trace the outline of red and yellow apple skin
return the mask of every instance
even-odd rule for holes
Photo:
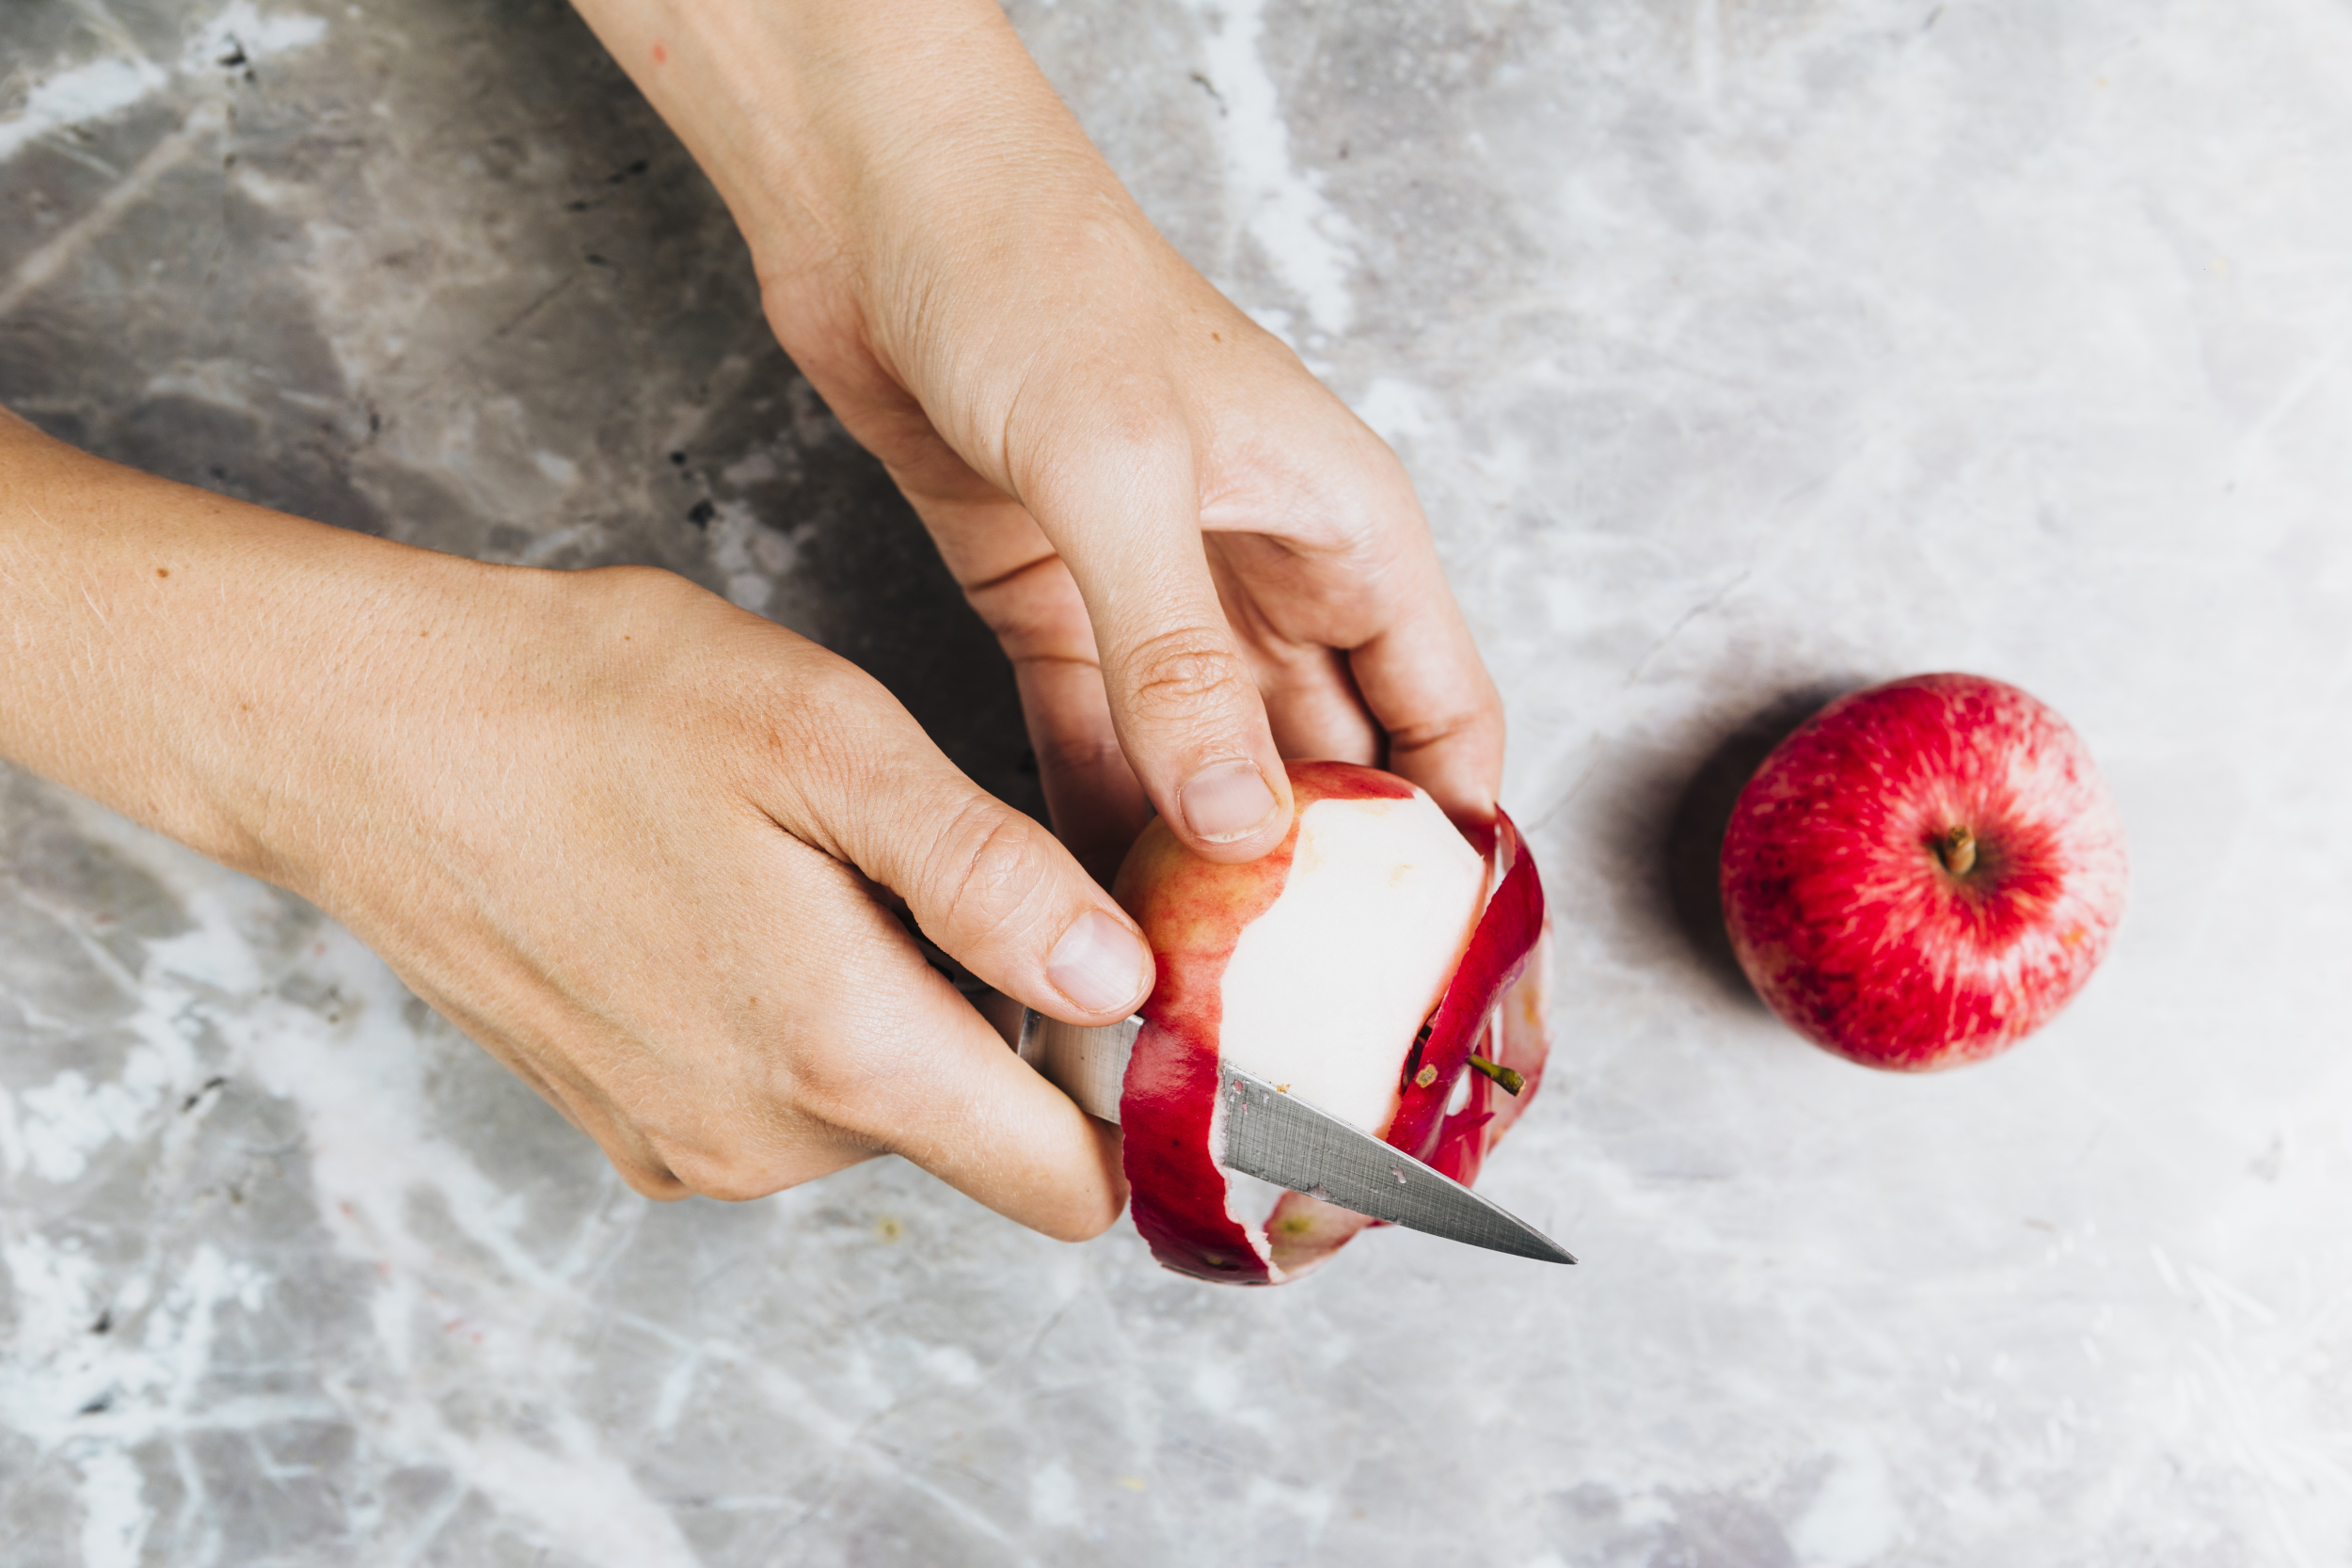
[[[1893,682],[1839,699],[1806,722],[1769,757],[1738,800],[1724,844],[1721,887],[1732,945],[1759,995],[1788,1025],[1821,1048],[1873,1068],[1921,1072],[1994,1056],[2045,1022],[2077,993],[2106,952],[2122,916],[2129,873],[2123,832],[2108,791],[2081,739],[2056,713],[2023,690],[1985,677],[1940,673]]]
[[[1218,1164],[1219,1070],[1228,967],[1245,932],[1276,906],[1291,879],[1300,827],[1271,855],[1243,865],[1223,865],[1197,858],[1158,823],[1131,850],[1113,889],[1153,945],[1159,974],[1128,1069],[1121,1104],[1124,1156],[1136,1225],[1164,1266],[1205,1279],[1234,1284],[1280,1284],[1316,1267],[1374,1221],[1300,1194],[1285,1195],[1263,1227],[1233,1214],[1227,1173]],[[1466,1182],[1474,1180],[1486,1152],[1533,1095],[1549,1051],[1539,945],[1545,934],[1541,884],[1510,820],[1500,816],[1493,827],[1463,834],[1486,865],[1486,895],[1455,963],[1427,1023],[1427,1037],[1367,1043],[1366,1068],[1387,1081],[1404,1059],[1394,1107],[1386,1126],[1369,1129]],[[1299,820],[1319,800],[1410,800],[1413,786],[1380,770],[1337,762],[1288,764]],[[1521,1072],[1528,1082],[1516,1101],[1474,1073],[1463,1105],[1447,1110],[1474,1051]]]

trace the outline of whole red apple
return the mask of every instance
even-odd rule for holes
[[[1465,1183],[1534,1090],[1549,1046],[1543,1006],[1543,901],[1534,864],[1506,816],[1474,833],[1456,828],[1423,791],[1389,773],[1346,763],[1289,763],[1297,816],[1289,837],[1263,860],[1235,865],[1203,860],[1155,821],[1129,853],[1113,888],[1152,942],[1158,969],[1120,1095],[1123,1157],[1136,1227],[1167,1267],[1223,1283],[1279,1284],[1316,1266],[1374,1222],[1300,1193],[1284,1195],[1269,1216],[1254,1216],[1216,1158],[1224,1106],[1217,1072],[1228,1062],[1370,1132]]]
[[[1945,673],[1899,680],[1841,698],[1822,709],[1772,752],[1738,800],[1723,847],[1721,888],[1732,944],[1756,990],[1785,1022],[1817,1045],[1868,1067],[1928,1071],[1987,1058],[2041,1026],[2076,993],[2105,954],[2122,911],[2128,873],[2123,832],[2111,799],[2082,741],[2055,712],[2019,689],[1984,677]]]

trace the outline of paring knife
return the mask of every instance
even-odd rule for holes
[[[1226,1098],[1225,1148],[1217,1154],[1220,1164],[1368,1216],[1468,1244],[1550,1262],[1574,1263],[1575,1258],[1539,1231],[1479,1195],[1361,1129],[1230,1065],[1220,1065],[1220,1090]],[[1024,1009],[1018,1045],[1021,1057],[1090,1115],[1117,1124],[1128,1061],[1143,1022],[1139,1016],[1102,1028],[1073,1025]]]

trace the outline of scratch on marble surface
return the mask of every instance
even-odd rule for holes
[[[2303,367],[2244,430],[2237,440],[2234,467],[2243,467],[2250,454],[2267,444],[2275,434],[2342,368],[2348,350],[2352,350],[2352,289],[2338,294],[2328,313],[2328,325],[2318,347],[2309,356]]]
[[[1653,660],[1692,623],[1719,609],[1754,577],[1756,568],[1752,563],[1743,567],[1725,583],[1685,610],[1633,663],[1625,676],[1624,683],[1628,688],[1635,684]]]
[[[2289,1511],[2287,1499],[2320,1490],[2352,1496],[2352,1435],[2295,1434],[2282,1420],[2295,1396],[2294,1369],[2324,1345],[2328,1334],[2342,1323],[2352,1297],[2341,1291],[2288,1323],[2281,1312],[2227,1279],[2215,1268],[2189,1263],[2169,1276],[2185,1301],[2194,1305],[2212,1332],[2185,1348],[2204,1375],[2192,1383],[2208,1415],[2218,1414],[2221,1445],[2259,1489],[2282,1551],[2298,1566],[2316,1561]]]
[[[1596,748],[1594,754],[1566,788],[1561,792],[1531,820],[1526,832],[1532,836],[1544,831],[1553,819],[1573,803],[1597,774],[1605,759]]]
[[[874,1467],[887,1472],[892,1479],[918,1493],[977,1534],[1003,1548],[1009,1562],[1033,1565],[1041,1560],[997,1521],[930,1480],[917,1476],[905,1465],[886,1463],[892,1456],[869,1447],[870,1431],[887,1412],[870,1417],[842,1442],[826,1468],[823,1482],[806,1507],[778,1533],[778,1544],[822,1519],[841,1493],[853,1460],[884,1461]]]

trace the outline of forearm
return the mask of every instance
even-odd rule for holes
[[[578,0],[577,8],[717,184],[757,254],[805,262],[834,255],[854,261],[912,214],[909,194],[946,146],[1021,148],[1024,160],[1038,156],[1041,131],[1051,130],[1077,163],[1091,153],[993,0]]]
[[[1037,250],[1041,281],[1086,263],[1069,251],[1071,229],[1110,219],[1113,228],[1156,244],[1150,227],[1060,102],[993,0],[575,0],[576,6],[717,185],[743,232],[771,299],[771,315],[796,357],[827,354],[830,345],[794,339],[800,320],[834,317],[831,309],[797,310],[779,294],[840,289],[853,297],[871,349],[903,379],[921,383],[934,367],[913,361],[980,354],[969,322],[940,322],[932,298],[955,271],[1003,271],[1004,250]],[[1004,300],[1002,316],[1017,317],[1017,301]]]
[[[452,578],[469,563],[320,525],[134,471],[79,452],[0,411],[0,618],[9,655],[0,669],[0,754],[237,867],[285,881],[286,816],[316,784],[316,773],[367,766],[340,737],[364,735],[367,682],[347,679],[357,669],[432,658],[396,645],[408,641],[426,648],[463,611]],[[288,787],[299,768],[306,789]]]

